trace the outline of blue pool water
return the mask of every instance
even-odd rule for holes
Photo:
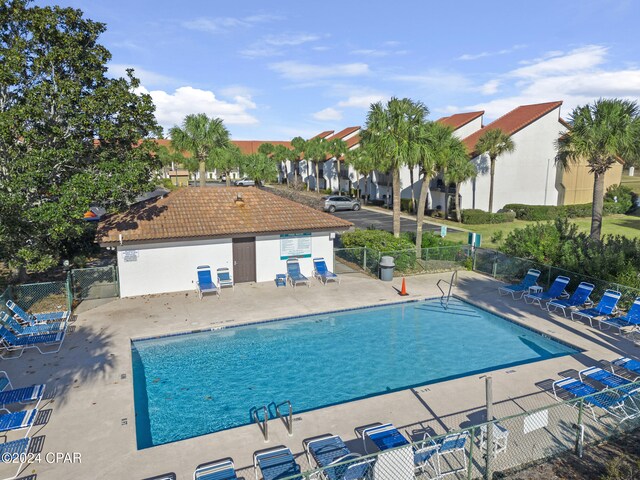
[[[251,423],[250,408],[291,400],[295,413],[480,372],[576,353],[572,348],[461,301],[452,299],[448,310],[443,309],[439,300],[430,300],[317,315],[199,333],[132,342],[136,427],[138,448],[145,448],[214,432]]]

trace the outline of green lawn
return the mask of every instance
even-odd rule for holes
[[[632,189],[635,193],[640,195],[640,177],[636,176],[632,177],[631,176],[623,175],[622,178],[621,184],[628,187]]]
[[[491,236],[499,230],[503,231],[505,237],[512,231],[517,228],[522,228],[527,225],[535,222],[516,220],[513,222],[500,224],[478,225],[460,225],[456,222],[440,220],[436,221],[430,220],[433,223],[437,223],[453,227],[463,228],[467,230],[473,231],[482,235],[482,246],[489,248],[497,247],[490,240]],[[631,238],[640,237],[640,217],[631,215],[611,215],[603,218],[603,235],[610,234],[617,234],[626,236]],[[571,219],[572,222],[577,224],[580,230],[587,232],[590,230],[591,218],[579,218]],[[457,241],[467,242],[468,236],[467,232],[447,234],[447,239]]]

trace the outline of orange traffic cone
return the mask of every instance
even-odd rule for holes
[[[402,279],[402,284],[400,294],[400,296],[407,296],[408,294],[406,288],[406,282],[404,276]]]

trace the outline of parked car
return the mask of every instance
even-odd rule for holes
[[[323,197],[324,203],[323,210],[333,213],[337,210],[351,210],[356,211],[360,210],[361,206],[360,202],[358,200],[343,196],[330,196],[326,197]]]
[[[239,180],[236,180],[234,184],[234,185],[239,186],[255,186],[255,181],[247,178],[243,178]]]

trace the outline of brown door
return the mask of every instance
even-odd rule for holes
[[[233,268],[234,282],[236,283],[249,282],[256,282],[256,264],[255,241],[255,237],[251,237],[249,238],[236,238],[232,239],[233,251]]]

